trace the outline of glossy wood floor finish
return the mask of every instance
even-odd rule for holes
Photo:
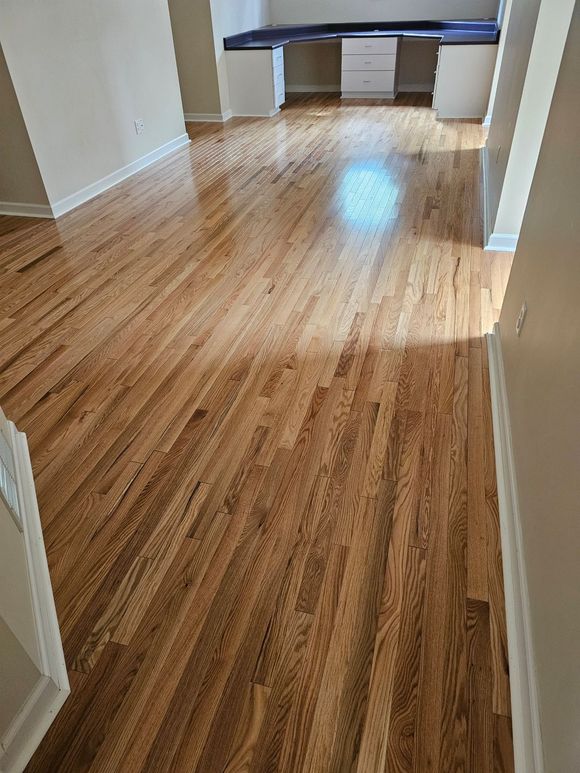
[[[481,251],[479,158],[483,129],[472,122],[437,123],[425,97],[403,97],[393,105],[342,104],[335,97],[296,98],[273,120],[237,119],[222,125],[190,125],[192,144],[57,222],[0,218],[0,403],[29,437],[53,582],[73,693],[30,765],[29,771],[261,771],[377,771],[510,771],[512,755],[500,543],[484,331],[490,329],[501,303],[511,258]]]

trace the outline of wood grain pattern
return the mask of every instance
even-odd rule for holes
[[[74,692],[29,765],[31,773],[142,771],[362,773],[513,770],[501,557],[485,341],[481,337],[498,316],[511,257],[481,250],[479,164],[482,127],[469,121],[436,122],[425,95],[402,95],[392,104],[294,96],[273,120],[235,119],[225,124],[189,124],[192,144],[55,222],[0,217],[0,400],[5,411],[28,433],[50,566]]]

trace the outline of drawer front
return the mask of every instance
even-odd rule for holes
[[[273,50],[273,75],[274,97],[274,103],[276,107],[278,107],[285,102],[285,84],[284,61],[283,48],[278,48]]]
[[[370,54],[366,55],[343,55],[342,60],[342,71],[394,71],[396,67],[396,54]]]
[[[284,72],[275,75],[274,80],[274,98],[275,106],[278,107],[285,102],[285,85]]]
[[[398,37],[363,37],[361,38],[342,38],[342,53],[347,55],[352,54],[363,54],[367,53],[380,54],[397,54]]]
[[[367,72],[347,71],[343,71],[342,76],[342,92],[393,92],[395,75],[394,71],[378,72],[371,71]]]
[[[276,89],[275,91],[275,95],[274,99],[275,107],[279,107],[281,105],[285,102],[285,90],[286,89],[282,88],[280,89]]]

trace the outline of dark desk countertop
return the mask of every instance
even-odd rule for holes
[[[225,38],[224,45],[226,50],[242,50],[273,49],[291,43],[322,41],[350,37],[405,37],[434,39],[445,45],[474,44],[488,44],[498,43],[499,33],[496,20],[478,20],[474,21],[431,21],[358,23],[344,24],[274,25],[259,28]]]

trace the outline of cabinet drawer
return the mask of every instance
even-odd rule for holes
[[[343,55],[342,60],[342,71],[394,71],[396,66],[396,54],[370,54],[366,55]]]
[[[285,102],[285,89],[283,86],[280,88],[276,87],[274,98],[275,106],[278,107]]]
[[[367,72],[349,71],[343,71],[342,76],[342,92],[385,92],[392,93],[394,90],[394,83],[395,75],[394,71],[379,72],[371,71]]]
[[[277,78],[274,82],[274,92],[277,96],[279,94],[286,95],[286,84],[283,77],[281,78]]]
[[[379,54],[396,54],[398,42],[398,37],[363,37],[361,38],[342,38],[342,53],[347,55],[352,54],[364,54],[368,53]]]

